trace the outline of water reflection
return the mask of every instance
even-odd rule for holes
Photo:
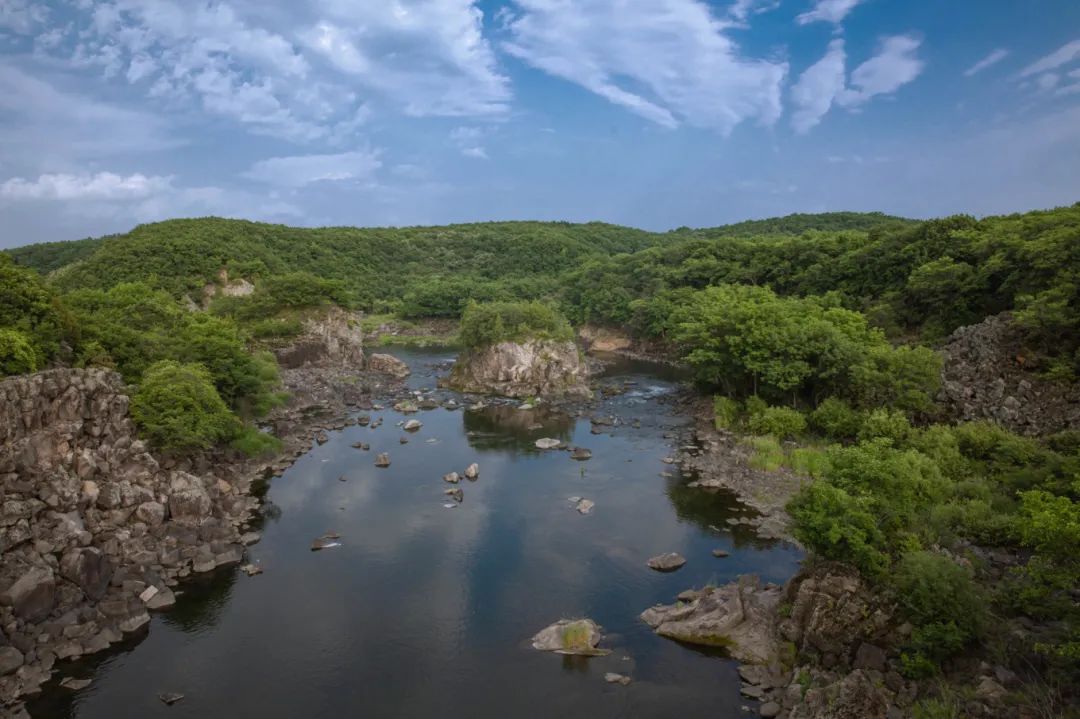
[[[674,388],[672,380],[615,366],[606,381],[614,389],[596,404],[595,414],[619,419],[602,434],[591,434],[591,422],[556,413],[493,406],[477,413],[433,409],[422,414],[423,427],[407,445],[398,445],[400,415],[390,410],[371,413],[384,419],[383,427],[346,427],[306,455],[269,487],[268,499],[284,510],[279,521],[266,523],[263,541],[250,549],[266,573],[251,578],[229,571],[189,585],[174,611],[155,616],[149,635],[134,652],[116,652],[91,668],[95,683],[72,698],[54,687],[31,708],[35,715],[54,717],[339,717],[359,714],[376,717],[548,717],[559,714],[596,717],[741,717],[737,678],[732,662],[658,638],[636,618],[643,609],[690,586],[724,582],[753,570],[774,581],[790,576],[800,555],[782,544],[755,542],[741,534],[711,532],[736,510],[729,497],[689,489],[661,460],[671,451],[666,434],[683,420],[663,400]],[[560,617],[590,616],[604,627],[610,657],[561,659],[529,648],[531,634]],[[479,481],[461,484],[466,500],[447,510],[442,475],[473,463],[480,462]],[[575,463],[566,452],[535,452],[531,442],[544,435],[592,449],[593,459]],[[679,572],[661,575],[644,567],[646,558],[664,551],[680,551],[690,562]],[[312,554],[309,542],[330,529],[341,533],[341,546]],[[574,511],[570,496],[585,496],[597,504],[588,517]],[[158,691],[181,691],[185,701],[168,708],[155,699]],[[603,682],[608,670],[634,676],[629,688]],[[439,355],[399,352],[413,366],[438,361]],[[374,454],[391,452],[391,468],[375,469]],[[731,550],[731,558],[718,560],[710,553],[717,546]],[[413,378],[416,387],[434,387],[431,377]],[[357,441],[371,443],[370,453],[352,448]]]

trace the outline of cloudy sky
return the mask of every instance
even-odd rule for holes
[[[0,247],[101,234],[168,217],[222,215],[296,224],[406,225],[497,219],[603,220],[653,229],[709,225],[800,211],[877,210],[920,217],[962,212],[983,215],[1080,201],[1080,2],[1058,0],[499,0],[0,0]]]

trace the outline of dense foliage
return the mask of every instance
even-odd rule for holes
[[[573,332],[567,320],[551,307],[540,302],[521,302],[470,303],[463,312],[459,334],[460,343],[467,348],[481,348],[501,342],[531,339],[573,340]]]
[[[199,364],[182,364],[168,359],[156,363],[147,369],[132,400],[131,413],[134,420],[146,437],[157,447],[168,450],[205,449],[235,435],[239,428],[236,420],[216,390],[209,372]]]

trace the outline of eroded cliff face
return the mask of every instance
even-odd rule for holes
[[[275,353],[280,366],[284,369],[296,369],[304,366],[337,367],[359,369],[364,365],[363,334],[359,321],[359,315],[334,306],[321,315],[304,320],[304,334],[286,347],[279,349]]]
[[[0,552],[0,703],[8,704],[49,678],[56,661],[103,650],[149,622],[148,610],[168,607],[174,599],[171,587],[182,577],[241,560],[243,549],[241,529],[256,501],[248,495],[250,482],[229,466],[211,469],[208,461],[182,461],[156,456],[139,440],[128,414],[129,398],[119,374],[101,369],[57,369],[0,381]]]
[[[586,397],[590,395],[587,383],[587,368],[576,345],[572,342],[559,342],[547,340],[532,340],[523,342],[502,342],[482,349],[467,351],[460,356],[454,366],[447,384],[458,391],[514,397],[541,397],[548,398],[571,397]]]
[[[950,337],[941,351],[944,358],[940,399],[953,419],[960,421],[991,420],[1014,432],[1029,435],[1041,435],[1069,429],[1080,429],[1080,386],[1043,379],[1031,369],[1029,358],[1007,313],[990,317],[977,324],[959,328]]]

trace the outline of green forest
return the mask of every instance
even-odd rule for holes
[[[147,438],[166,451],[185,451],[228,442],[251,453],[273,449],[273,439],[254,431],[252,422],[282,400],[277,367],[265,343],[298,334],[303,316],[330,305],[403,319],[462,318],[460,341],[471,348],[533,332],[564,340],[581,324],[622,327],[691,367],[698,391],[714,400],[716,425],[746,435],[759,468],[791,470],[811,478],[789,506],[797,538],[817,557],[849,563],[897,601],[912,627],[903,663],[910,677],[932,677],[977,646],[987,655],[1020,654],[1058,687],[1080,684],[1080,432],[1023,438],[988,422],[951,424],[937,405],[942,359],[937,347],[956,328],[1008,311],[1023,341],[1024,366],[1043,377],[1075,383],[1080,375],[1080,203],[1069,207],[982,219],[962,215],[920,222],[871,212],[798,215],[719,227],[654,233],[606,224],[520,222],[401,228],[297,228],[215,218],[171,220],[104,238],[21,247],[0,255],[0,375],[23,374],[56,365],[112,367],[135,387],[132,414]],[[251,296],[214,298],[204,313],[189,310],[224,270],[255,285]],[[1002,577],[991,577],[977,548],[1017,550],[1025,560]],[[996,617],[1028,617],[1037,629],[1022,641],[1002,631]]]

